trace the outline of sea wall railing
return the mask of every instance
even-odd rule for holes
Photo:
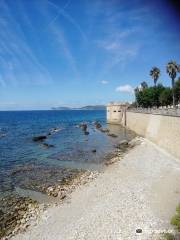
[[[133,112],[149,114],[165,115],[168,116],[179,116],[180,118],[180,105],[179,105],[177,106],[175,107],[177,108],[173,108],[173,106],[163,107],[158,107],[160,108],[155,107],[151,108],[143,108],[139,107],[135,108],[129,108],[128,107],[127,112]]]

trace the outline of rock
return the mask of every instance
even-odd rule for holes
[[[4,213],[0,208],[0,219],[4,214]]]
[[[135,138],[131,140],[128,145],[129,145],[130,148],[132,148],[136,146],[137,145],[141,144],[141,140],[139,138]]]
[[[127,146],[128,145],[128,141],[127,140],[123,140],[118,144],[121,145]]]
[[[87,129],[87,124],[85,123],[80,123],[79,126],[85,133]]]
[[[124,150],[124,151],[128,149],[129,148],[129,144],[127,140],[122,140],[120,143],[115,146],[115,147],[121,149],[119,150]]]
[[[112,164],[113,164],[119,160],[118,158],[113,158],[108,160],[105,162],[106,167],[107,166],[108,166]]]
[[[103,126],[97,121],[95,121],[94,124],[97,129],[99,129]]]
[[[109,129],[105,128],[100,128],[100,131],[106,133],[104,132],[109,132]]]
[[[87,131],[84,132],[85,135],[89,135],[89,132]]]
[[[96,153],[96,149],[93,149],[92,152],[95,153]]]
[[[60,131],[60,128],[56,128],[56,127],[52,129],[51,128],[50,133],[55,133]]]
[[[27,223],[26,222],[26,221],[23,217],[21,220],[22,225],[23,224]]]
[[[47,190],[47,192],[51,192],[55,190],[54,189],[53,187],[48,187]]]
[[[57,192],[53,192],[52,195],[53,197],[57,197],[58,195],[58,193]]]
[[[136,229],[136,233],[142,233],[142,229]]]
[[[65,192],[60,192],[60,198],[62,199],[66,198],[66,196]]]
[[[41,145],[45,148],[49,148],[54,147],[54,145],[46,143],[44,143]]]
[[[48,138],[46,137],[48,136],[42,135],[38,136],[33,137],[33,141],[42,141]]]
[[[108,133],[107,135],[114,138],[119,137],[117,135],[112,133]]]

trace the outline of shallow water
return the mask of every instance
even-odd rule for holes
[[[27,190],[38,190],[38,188],[34,187],[35,182],[44,184],[53,184],[53,181],[60,180],[72,172],[66,169],[83,169],[97,170],[101,169],[104,163],[104,156],[113,150],[114,145],[119,141],[126,138],[130,139],[133,137],[133,133],[128,131],[121,127],[116,125],[106,125],[106,115],[105,111],[18,111],[16,112],[0,112],[0,195],[13,192],[17,189],[22,186]],[[95,128],[93,122],[95,120],[100,122],[103,127],[108,127],[111,133],[118,135],[117,139],[110,137]],[[47,135],[53,128],[57,128],[59,130],[52,133],[44,142],[33,142],[31,137],[41,135]],[[84,135],[83,131],[76,125],[82,122],[86,122],[88,125],[88,129],[89,135]],[[54,144],[54,147],[48,148],[43,147],[42,143]],[[96,153],[91,152],[96,148]]]

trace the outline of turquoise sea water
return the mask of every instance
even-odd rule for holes
[[[54,169],[60,168],[81,169],[100,169],[103,165],[105,155],[113,150],[114,145],[121,139],[128,138],[132,138],[131,134],[124,129],[118,126],[108,126],[112,133],[118,134],[119,138],[112,138],[101,132],[94,127],[93,121],[99,121],[103,127],[106,127],[106,111],[86,111],[74,110],[72,111],[22,111],[0,112],[0,194],[13,191],[18,185],[20,180],[19,179],[22,173],[23,178],[21,180],[27,176],[26,172],[27,168],[31,167],[31,176],[26,179],[26,183],[31,180],[35,180],[39,177],[40,181],[44,181],[42,171],[46,167]],[[37,136],[38,135],[47,135],[48,137],[43,143],[46,143],[54,145],[54,147],[46,148],[39,142],[32,141],[33,136]],[[78,124],[85,121],[88,125],[88,129],[89,135],[85,135],[78,125]],[[63,170],[58,173],[48,174],[49,178],[53,181],[55,176],[59,174],[63,174]],[[54,128],[59,129],[50,135],[47,134]],[[24,171],[17,170],[23,167]],[[96,148],[96,153],[91,152]],[[11,174],[15,172],[19,175]],[[44,178],[47,178],[47,174],[45,174]]]

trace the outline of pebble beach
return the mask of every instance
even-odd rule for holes
[[[93,239],[140,239],[144,240],[151,239],[161,239],[162,234],[166,232],[174,232],[173,228],[170,224],[170,219],[174,212],[180,198],[180,187],[178,183],[180,182],[180,164],[178,160],[168,154],[147,140],[140,138],[130,141],[135,146],[131,146],[127,153],[116,158],[102,173],[87,174],[86,178],[74,186],[74,190],[64,199],[62,203],[53,205],[41,212],[39,217],[34,226],[30,226],[26,232],[20,233],[11,238],[14,240],[38,240],[42,239],[46,240]]]

